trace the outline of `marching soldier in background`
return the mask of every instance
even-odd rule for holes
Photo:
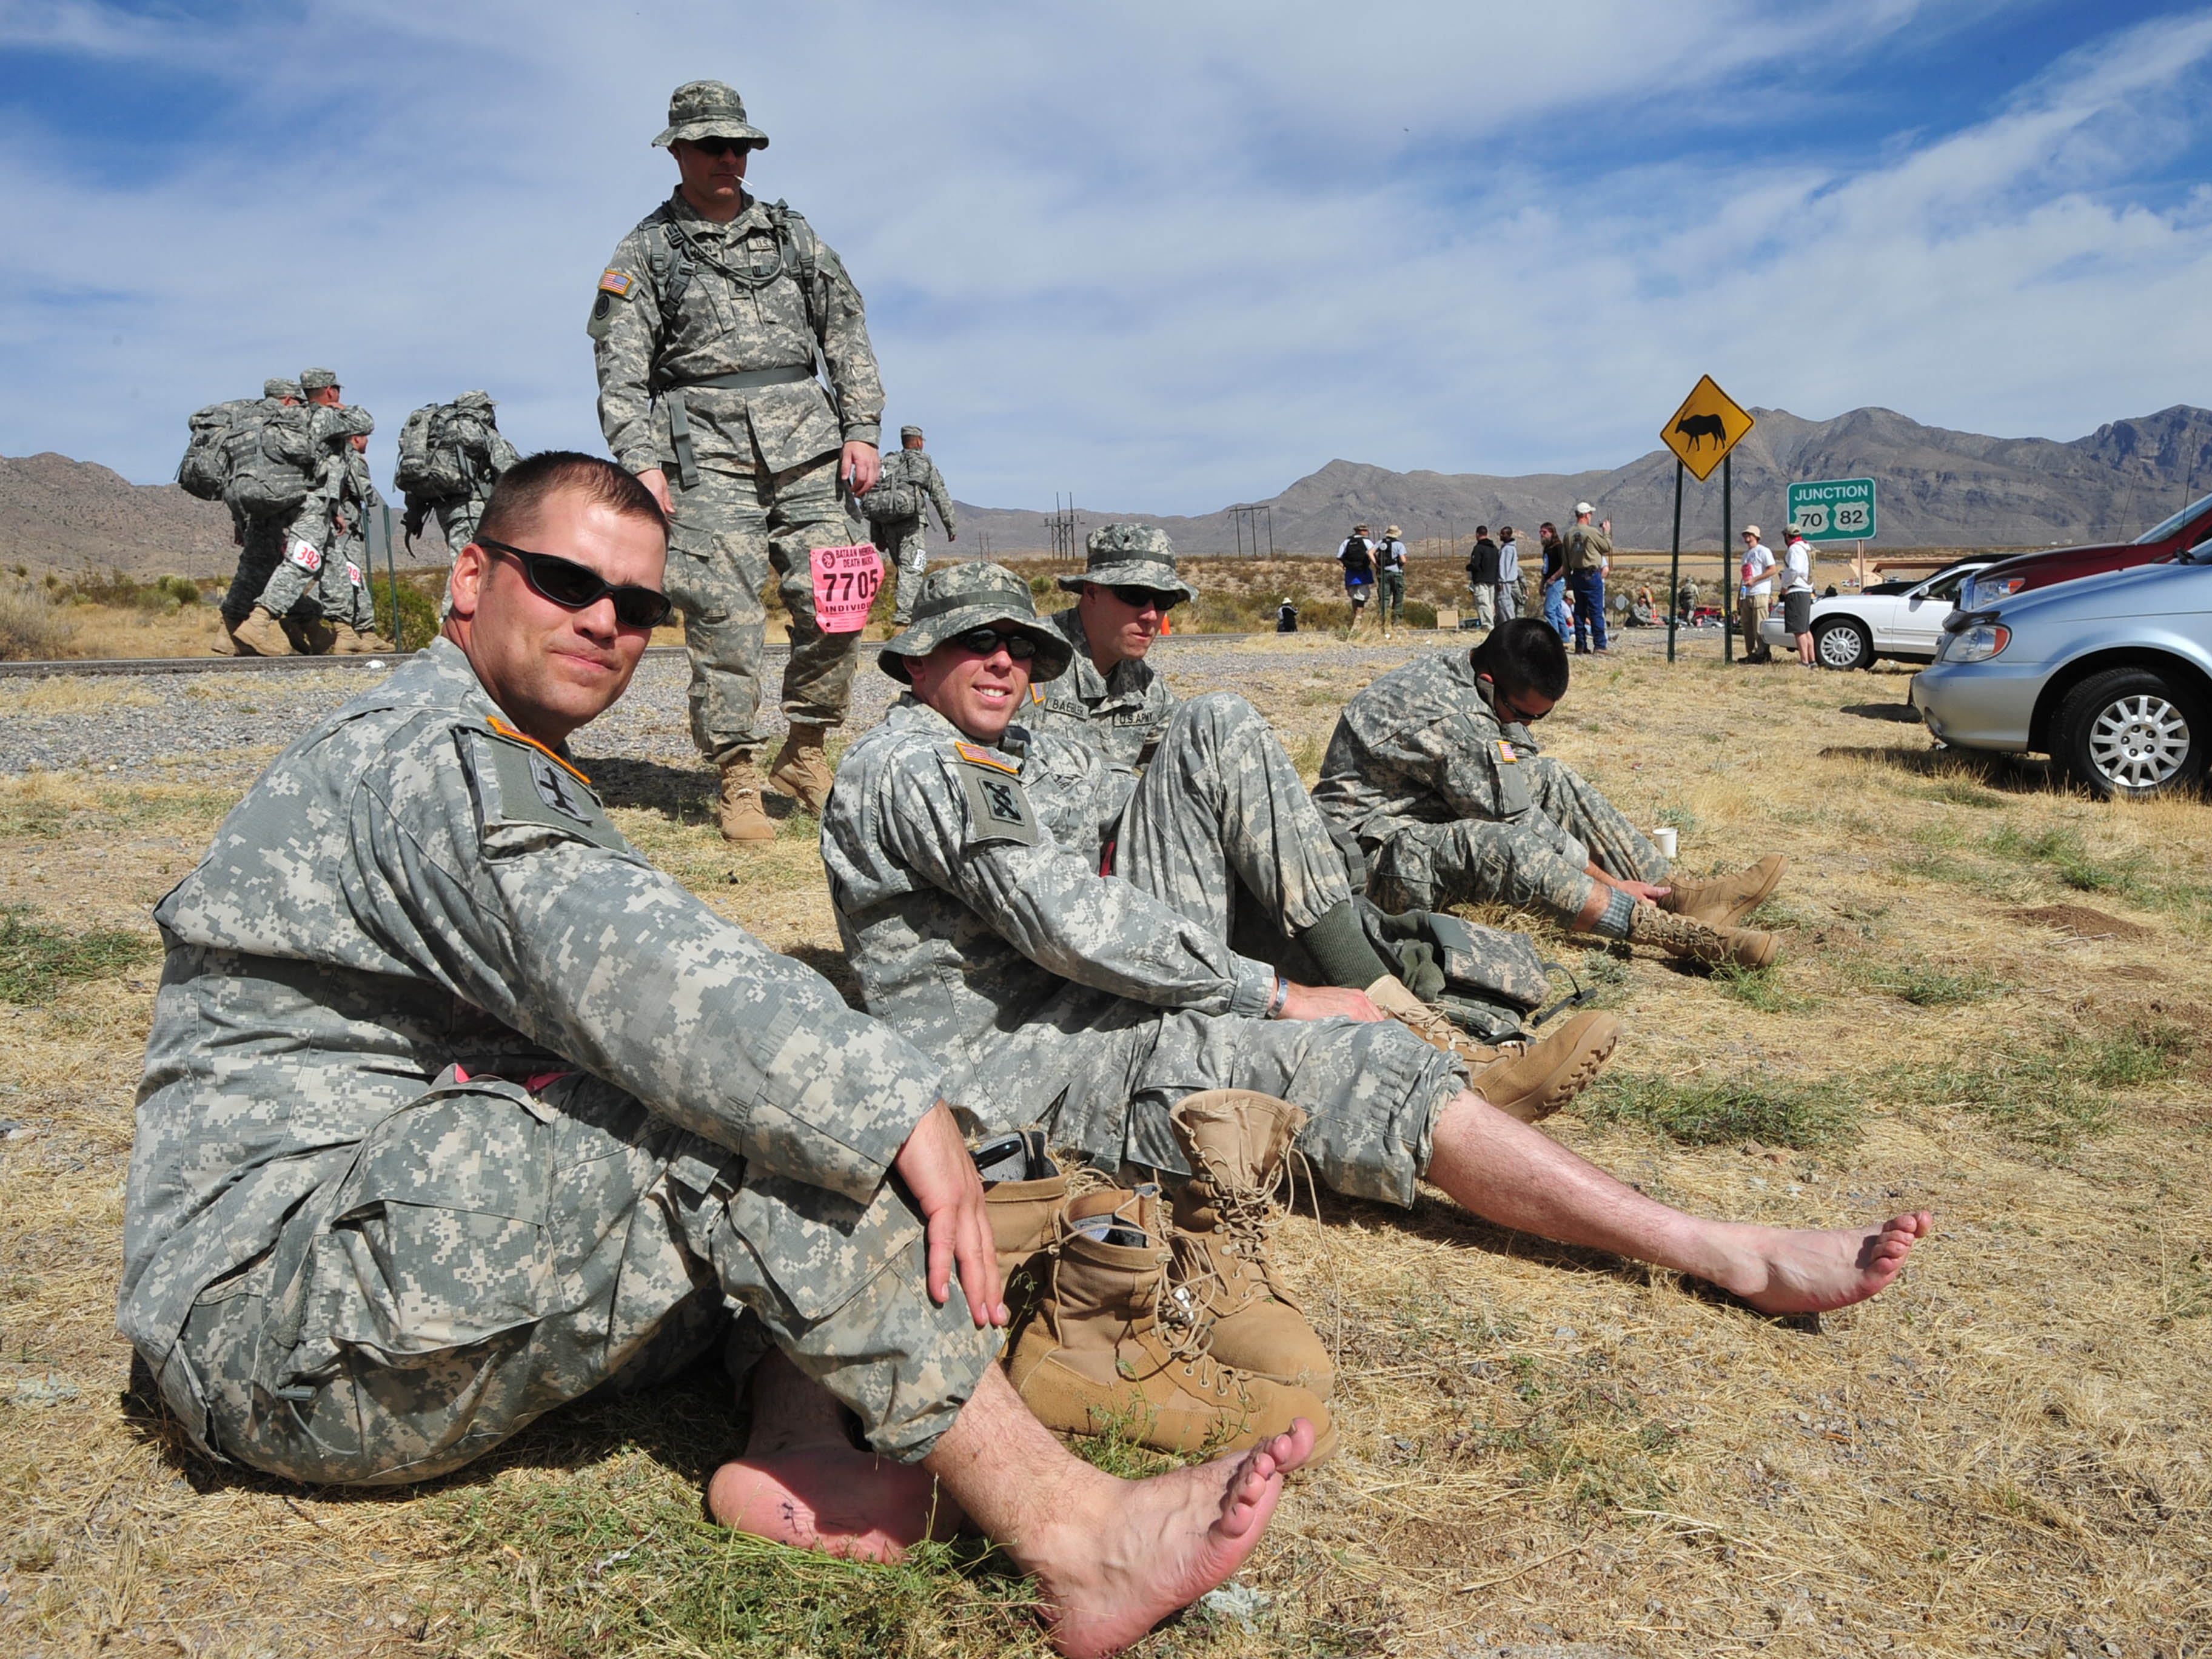
[[[306,433],[307,458],[298,465],[307,486],[299,505],[288,514],[257,519],[251,539],[274,540],[276,556],[264,586],[252,601],[252,613],[231,629],[231,637],[244,652],[256,655],[321,654],[335,645],[338,634],[315,594],[332,544],[332,524],[345,466],[339,455],[349,438],[367,436],[374,422],[366,410],[344,404],[337,374],[325,368],[303,370],[299,383],[312,410]],[[265,559],[268,548],[257,549]]]
[[[410,416],[402,430],[395,483],[405,498],[404,532],[410,540],[420,533],[434,514],[451,555],[456,557],[471,539],[497,479],[520,459],[519,453],[496,427],[494,399],[483,390],[470,390],[447,404],[425,406]]]
[[[316,591],[325,619],[335,626],[338,636],[333,650],[338,654],[372,654],[392,650],[392,644],[377,635],[373,600],[368,584],[372,574],[367,530],[368,514],[385,506],[366,461],[367,434],[351,436],[341,447],[337,498],[333,507],[330,549]]]
[[[670,149],[682,175],[677,191],[621,241],[599,283],[587,331],[594,343],[602,428],[612,454],[666,506],[674,526],[667,589],[683,616],[692,666],[690,704],[693,739],[720,771],[720,830],[732,842],[766,842],[775,832],[763,807],[757,760],[768,738],[758,720],[765,614],[761,595],[772,566],[792,624],[781,702],[791,731],[766,780],[818,813],[832,781],[823,741],[848,710],[860,631],[827,633],[816,621],[814,551],[850,543],[840,486],[860,496],[876,484],[883,392],[860,295],[836,255],[796,213],[745,191],[749,154],[769,144],[730,86],[703,80],[680,86],[671,98],[668,127],[653,142]],[[828,389],[817,378],[817,354],[828,368]]]
[[[232,463],[223,446],[231,434],[258,428],[276,410],[297,408],[304,402],[297,380],[273,376],[265,380],[259,404],[236,411],[222,431],[214,434],[210,442],[211,474],[208,487],[229,507],[234,526],[234,540],[240,550],[232,580],[218,609],[222,629],[213,647],[216,654],[241,655],[235,636],[238,627],[250,617],[255,600],[267,583],[282,553],[281,530],[274,525],[258,530],[254,516],[237,500],[230,486]],[[242,654],[255,654],[249,647]]]
[[[949,541],[957,541],[954,504],[933,459],[926,453],[923,428],[910,425],[901,428],[902,447],[884,458],[876,489],[861,502],[871,520],[872,541],[898,572],[894,625],[903,628],[910,619],[915,594],[927,567],[926,527],[927,507],[933,505]]]

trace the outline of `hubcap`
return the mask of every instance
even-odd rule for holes
[[[1845,669],[1857,666],[1862,650],[1857,635],[1849,628],[1838,627],[1825,630],[1817,640],[1817,654],[1827,666]]]
[[[2101,775],[2116,785],[2130,789],[2147,789],[2162,785],[2176,775],[2188,758],[2191,742],[2190,729],[2181,711],[2161,696],[2148,693],[2122,697],[2107,705],[2093,720],[2087,737],[2091,760]]]

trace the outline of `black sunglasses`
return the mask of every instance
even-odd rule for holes
[[[990,627],[980,627],[951,637],[948,642],[962,651],[976,656],[989,657],[1003,647],[1012,659],[1025,661],[1034,658],[1037,648],[1036,641],[1026,634],[1001,632]]]
[[[723,137],[711,137],[686,141],[697,151],[711,155],[722,155],[746,151],[752,147],[750,141]]]
[[[1538,713],[1531,713],[1523,709],[1500,688],[1496,688],[1493,682],[1493,698],[1518,724],[1529,725],[1543,719],[1549,710]]]
[[[611,596],[617,621],[623,627],[652,629],[665,622],[673,609],[672,600],[663,592],[638,585],[610,583],[591,568],[557,556],[530,551],[480,534],[472,538],[477,545],[516,559],[532,592],[568,611],[583,611],[604,597]]]
[[[1114,585],[1108,589],[1119,602],[1132,608],[1140,610],[1152,605],[1164,612],[1181,603],[1183,596],[1179,592],[1164,592],[1138,586]]]

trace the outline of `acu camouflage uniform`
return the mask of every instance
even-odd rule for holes
[[[1047,731],[1087,744],[1119,767],[1137,768],[1149,759],[1176,707],[1176,697],[1146,658],[1118,662],[1110,674],[1101,674],[1093,659],[1079,605],[1045,618],[1073,647],[1070,672],[1045,685],[1034,684],[1021,720],[1033,731]],[[1180,577],[1172,544],[1164,532],[1152,526],[1109,524],[1092,531],[1086,542],[1086,568],[1079,575],[1060,576],[1057,586],[1079,596],[1084,585],[1141,586],[1194,600],[1198,590]]]
[[[1597,885],[1586,869],[1592,861],[1615,877],[1650,883],[1665,883],[1670,863],[1597,789],[1566,766],[1540,755],[1525,725],[1501,720],[1467,650],[1427,655],[1380,677],[1348,702],[1332,735],[1313,799],[1338,830],[1356,836],[1370,864],[1368,894],[1383,910],[1442,910],[1463,902],[1496,900],[1573,920]]]
[[[870,538],[898,572],[894,623],[902,627],[910,618],[915,599],[927,568],[926,511],[911,517],[872,520]],[[934,507],[940,523],[949,537],[957,532],[954,505],[938,467],[927,451],[902,447],[884,453],[878,487],[904,485]],[[908,428],[902,434],[921,435]]]
[[[1297,931],[1350,900],[1341,857],[1319,828],[1296,773],[1266,722],[1239,696],[1212,693],[1179,705],[1145,776],[1126,799],[1109,764],[1088,745],[1013,724],[995,747],[976,744],[910,694],[845,752],[821,826],[821,843],[844,945],[871,1012],[945,1064],[946,1097],[996,1129],[1044,1123],[1055,1140],[1103,1159],[1186,1172],[1167,1115],[1179,1099],[1205,1088],[1243,1087],[1293,1100],[1310,1115],[1298,1143],[1336,1190],[1407,1206],[1429,1158],[1432,1117],[1465,1084],[1459,1065],[1395,1022],[1267,1021],[1276,972],[1226,945],[1240,892]],[[994,566],[955,566],[926,586],[917,613],[927,612],[943,577],[993,572],[1026,611],[1027,587]]]
[[[475,538],[477,528],[497,480],[520,459],[518,450],[496,428],[493,400],[480,393],[463,393],[446,419],[459,429],[459,447],[470,465],[471,488],[464,494],[436,498],[424,504],[435,519],[450,552],[455,555]]]
[[[690,725],[699,750],[718,764],[755,759],[769,737],[757,724],[765,613],[761,594],[773,567],[792,623],[791,654],[782,684],[782,711],[792,724],[841,725],[848,707],[860,633],[825,634],[816,624],[810,551],[854,539],[840,498],[839,463],[844,441],[878,442],[884,395],[859,294],[836,254],[797,214],[747,196],[738,216],[724,225],[702,216],[678,191],[620,242],[600,282],[588,331],[594,341],[602,428],[615,459],[633,473],[663,469],[675,512],[666,587],[683,615],[691,664]],[[815,377],[817,346],[827,364],[836,402]]]
[[[828,983],[721,920],[624,843],[579,773],[507,727],[457,647],[443,639],[288,750],[226,821],[204,860],[155,910],[168,949],[137,1105],[118,1321],[202,1449],[301,1480],[395,1484],[449,1471],[608,1377],[634,1380],[698,1352],[730,1302],[750,1310],[793,1361],[859,1414],[872,1446],[905,1460],[926,1455],[995,1355],[998,1336],[973,1329],[959,1295],[940,1309],[927,1295],[921,1218],[886,1171],[938,1092],[938,1066],[884,1028],[849,1011]]]
[[[295,611],[343,621],[352,608],[349,592],[340,610],[331,603],[345,587],[344,561],[336,556],[336,529],[349,470],[344,457],[353,453],[349,439],[374,432],[374,418],[363,409],[352,405],[313,406],[314,439],[320,477],[298,510],[275,529],[276,556],[266,585],[252,601],[280,619]],[[335,586],[326,572],[332,564],[338,566]]]

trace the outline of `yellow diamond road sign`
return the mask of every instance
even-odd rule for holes
[[[1739,441],[1753,428],[1754,420],[1708,375],[1703,376],[1662,432],[1662,441],[1702,483]]]

